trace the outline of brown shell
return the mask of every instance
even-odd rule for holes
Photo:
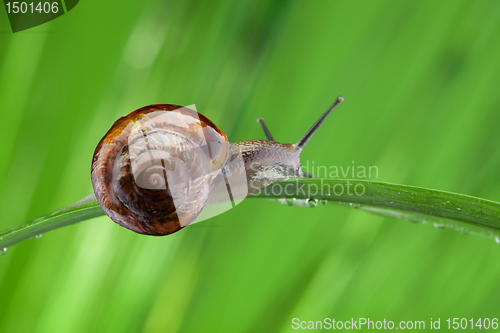
[[[96,147],[93,158],[91,176],[95,195],[102,208],[110,218],[118,224],[138,233],[152,235],[165,235],[173,233],[195,220],[203,208],[209,192],[214,175],[225,164],[228,157],[229,145],[226,135],[206,117],[188,108],[176,105],[158,104],[141,108],[117,120]]]

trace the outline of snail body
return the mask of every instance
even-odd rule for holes
[[[268,140],[257,140],[243,141],[230,144],[226,136],[216,125],[203,115],[187,107],[168,104],[160,104],[143,107],[117,120],[96,147],[92,161],[91,176],[94,193],[102,209],[116,223],[138,233],[157,236],[171,234],[190,224],[198,217],[205,206],[225,202],[239,200],[276,181],[290,178],[311,177],[300,169],[300,153],[312,135],[330,112],[342,100],[340,96],[297,144],[283,144],[274,141],[263,121],[259,119]]]

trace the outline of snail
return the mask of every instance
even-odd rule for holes
[[[93,156],[91,175],[94,193],[102,209],[114,222],[137,233],[158,236],[174,233],[196,220],[205,206],[239,200],[276,181],[292,178],[315,177],[301,170],[300,153],[315,132],[337,104],[344,100],[339,96],[335,101],[296,144],[283,144],[275,141],[261,117],[258,121],[264,130],[267,140],[254,140],[229,143],[226,135],[210,120],[191,108],[168,104],[160,104],[145,106],[117,120],[97,145]]]

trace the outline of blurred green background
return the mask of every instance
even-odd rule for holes
[[[115,1],[81,2],[70,13],[41,26],[12,35],[5,10],[0,10],[0,99],[2,152],[0,162],[0,229],[3,230],[71,204],[91,192],[90,165],[95,146],[116,119],[140,107],[154,103],[193,104],[224,131],[232,142],[265,137],[255,119],[263,116],[277,141],[294,143],[339,94],[346,99],[311,140],[301,159],[325,166],[376,165],[380,169],[377,180],[457,192],[500,201],[500,39],[500,2],[496,0],[464,1],[323,1]],[[11,247],[0,259],[0,332],[291,332],[292,319],[308,320],[364,318],[375,320],[426,320],[441,318],[442,330],[447,317],[488,318],[500,317],[500,246],[491,239],[384,218],[341,206],[289,207],[262,199],[248,199],[229,212],[166,237],[142,236],[120,227],[105,216],[61,229]]]

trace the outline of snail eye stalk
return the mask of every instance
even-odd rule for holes
[[[271,141],[275,141],[273,137],[265,124],[263,118],[258,118],[257,121],[262,127],[267,139],[267,140]]]
[[[334,102],[317,121],[295,145],[295,150],[299,151],[303,150],[303,149],[313,135],[324,121],[326,118],[337,105],[344,100],[340,95]]]

